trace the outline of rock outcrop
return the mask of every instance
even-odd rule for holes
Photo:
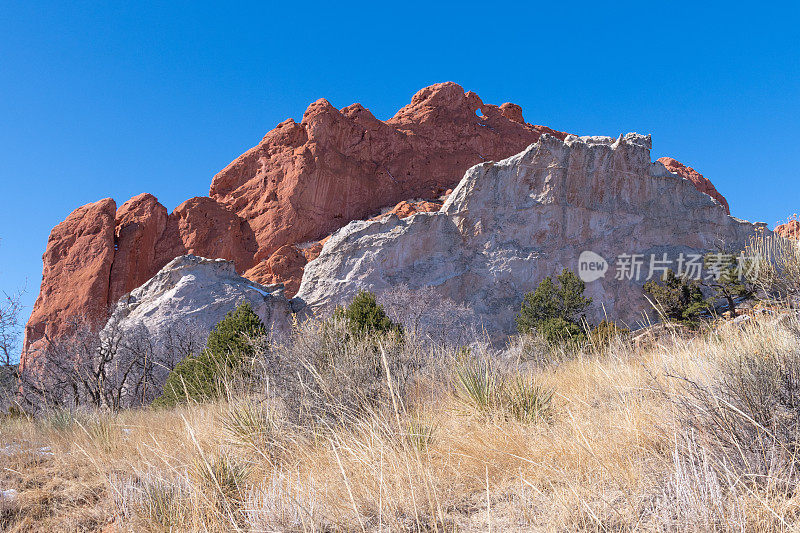
[[[107,309],[124,294],[143,283],[175,257],[190,254],[233,261],[237,272],[259,283],[285,283],[289,295],[298,289],[305,264],[320,252],[319,242],[350,221],[372,217],[390,206],[401,216],[438,209],[441,196],[455,185],[467,169],[478,163],[506,158],[536,142],[544,132],[562,141],[567,134],[525,122],[521,108],[515,104],[491,105],[454,83],[441,83],[421,90],[389,120],[381,121],[358,103],[339,110],[323,99],[309,105],[300,124],[287,119],[213,178],[209,197],[191,198],[170,213],[150,194],[139,195],[121,205],[117,212],[111,199],[79,208],[52,231],[44,259],[42,288],[26,331],[23,364],[45,335],[58,335],[73,316],[99,324]],[[680,171],[702,191],[727,204],[708,181],[680,163]]]
[[[563,267],[577,272],[581,253],[589,250],[610,261],[628,254],[641,254],[649,260],[641,268],[647,277],[650,257],[678,259],[680,254],[703,253],[720,245],[741,246],[760,227],[729,216],[724,205],[702,193],[689,181],[668,171],[664,164],[650,162],[650,137],[630,134],[617,138],[568,136],[564,141],[548,134],[519,154],[499,162],[485,162],[470,169],[438,212],[416,214],[404,220],[392,214],[379,220],[353,222],[331,235],[318,258],[307,265],[297,298],[313,308],[338,304],[352,297],[360,288],[380,292],[401,283],[413,288],[433,286],[449,299],[472,306],[490,332],[510,332],[524,292],[532,291],[545,276],[559,273]],[[612,265],[604,277],[587,284],[587,294],[595,299],[591,317],[598,322],[604,315],[633,324],[650,308],[641,294],[645,278],[617,279]]]
[[[157,262],[155,256],[156,244],[164,232],[168,218],[167,210],[153,195],[145,193],[134,197],[123,204],[116,212],[115,235],[116,251],[111,271],[108,303],[114,303],[124,294],[141,285],[155,274]]]
[[[728,203],[724,196],[719,193],[710,180],[709,180],[691,167],[686,166],[682,163],[670,157],[662,157],[657,160],[664,165],[669,171],[691,181],[696,188],[701,192],[706,194],[716,200],[725,207],[727,214],[730,214],[730,208]]]
[[[60,224],[52,230],[43,259],[43,281],[25,330],[25,352],[20,362],[23,369],[27,363],[25,353],[35,353],[46,344],[48,338],[53,339],[66,333],[70,319],[78,317],[82,320],[102,321],[107,315],[110,276],[115,254],[115,223],[116,205],[113,199],[108,198],[83,206],[75,210]]]
[[[233,262],[221,259],[207,259],[190,255],[185,255],[172,260],[153,277],[117,302],[102,333],[108,334],[112,327],[125,331],[144,326],[151,338],[156,341],[171,329],[188,326],[200,334],[206,335],[229,312],[242,302],[249,302],[269,330],[279,334],[287,332],[290,322],[289,303],[283,294],[283,285],[264,286],[246,279],[236,273]]]
[[[775,229],[775,233],[782,236],[786,238],[791,238],[800,240],[800,220],[795,218],[790,220],[785,224],[780,225]]]
[[[519,152],[546,132],[563,138],[565,134],[544,127],[525,124],[519,106],[500,107],[484,104],[478,96],[453,83],[443,83],[423,89],[413,97],[411,103],[386,122],[380,121],[358,103],[339,110],[322,98],[308,107],[300,124],[288,119],[266,135],[258,145],[245,153],[215,176],[209,194],[250,223],[258,244],[255,262],[268,261],[281,247],[319,240],[352,220],[367,218],[383,208],[411,198],[436,198],[457,182],[469,167],[482,161],[502,158]]]

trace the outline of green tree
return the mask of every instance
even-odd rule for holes
[[[265,326],[247,302],[240,304],[235,310],[228,313],[212,330],[203,351],[196,357],[190,356],[179,363],[169,374],[162,395],[154,401],[155,405],[167,406],[189,400],[203,401],[217,397],[223,392],[220,387],[220,379],[237,371],[243,362],[252,357],[255,350],[250,340],[267,334]]]
[[[375,294],[362,290],[356,295],[351,303],[345,308],[337,308],[335,316],[346,321],[348,333],[354,337],[359,338],[375,334],[394,333],[398,335],[402,333],[402,327],[391,320],[386,313],[383,307],[378,303]]]
[[[699,324],[700,317],[711,309],[711,303],[704,297],[699,281],[690,279],[685,276],[677,276],[670,268],[665,274],[660,283],[655,280],[648,281],[644,286],[644,291],[654,299],[658,307],[658,312],[667,320],[683,324],[695,329]]]
[[[546,277],[539,285],[536,290],[525,295],[519,314],[516,319],[518,331],[524,334],[536,331],[543,335],[549,342],[554,343],[565,341],[577,341],[585,339],[585,332],[582,322],[585,321],[584,313],[592,303],[592,299],[584,296],[585,284],[573,273],[565,269],[557,276],[555,284],[551,277]]]
[[[744,277],[744,271],[747,266],[744,262],[744,257],[740,257],[733,254],[721,253],[713,253],[705,255],[704,262],[705,267],[710,273],[712,278],[702,281],[702,285],[712,290],[716,299],[721,299],[725,301],[732,317],[737,316],[737,299],[747,300],[755,296],[755,287]]]

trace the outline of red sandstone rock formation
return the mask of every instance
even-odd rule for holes
[[[152,194],[143,193],[130,199],[117,209],[115,227],[115,240],[117,248],[111,269],[108,301],[110,305],[115,302],[124,294],[141,285],[157,272],[155,256],[156,244],[163,233],[168,219],[167,211]]]
[[[790,220],[785,224],[778,226],[775,230],[776,233],[786,238],[791,238],[800,240],[800,220],[794,218]]]
[[[670,172],[676,173],[682,177],[691,181],[697,189],[720,202],[725,208],[728,214],[730,214],[730,208],[726,199],[717,191],[712,182],[696,171],[691,167],[687,167],[682,163],[670,157],[663,157],[658,159]]]
[[[547,132],[563,138],[565,134],[539,126],[524,124],[520,107],[509,103],[502,107],[483,104],[478,96],[453,83],[444,83],[425,88],[414,96],[411,103],[386,122],[380,121],[359,103],[338,110],[322,98],[308,107],[300,124],[289,119],[266,135],[258,145],[245,153],[214,177],[209,195],[250,223],[258,244],[255,262],[267,261],[281,246],[317,240],[355,219],[368,218],[380,208],[412,197],[435,198],[458,181],[468,167],[485,160],[497,160],[519,152]]]
[[[113,199],[107,198],[76,209],[61,223],[52,230],[43,259],[43,279],[40,291],[25,330],[25,352],[21,361],[23,369],[28,362],[24,355],[44,346],[48,338],[55,338],[66,333],[71,318],[76,317],[92,321],[102,320],[106,315],[108,306],[109,282],[115,252],[114,241],[116,205]]]
[[[440,201],[414,200],[409,201],[402,201],[382,216],[390,214],[394,214],[401,218],[405,218],[414,214],[422,212],[431,212],[438,211],[444,203]]]
[[[484,104],[478,96],[454,83],[441,83],[421,90],[392,118],[383,122],[358,103],[338,110],[322,98],[308,107],[300,124],[291,119],[283,122],[213,178],[209,197],[191,198],[167,216],[165,208],[150,194],[134,197],[117,209],[110,198],[78,209],[52,231],[45,254],[41,292],[27,326],[24,359],[47,336],[58,336],[71,316],[99,322],[110,304],[151,277],[170,260],[185,253],[234,261],[237,271],[260,283],[286,282],[288,296],[296,292],[305,263],[318,255],[325,237],[352,220],[370,217],[388,205],[399,216],[438,209],[438,202],[402,202],[410,198],[437,198],[457,183],[469,167],[486,160],[498,160],[520,152],[546,132],[563,140],[565,133],[525,123],[520,106],[509,103],[498,106]],[[671,159],[698,188],[727,204],[707,179]]]
[[[155,247],[154,273],[173,259],[181,255],[190,254],[210,258],[222,258],[234,261],[237,270],[241,272],[252,266],[256,247],[255,237],[248,223],[240,218],[225,206],[208,197],[194,197],[180,204],[168,218],[165,229]]]

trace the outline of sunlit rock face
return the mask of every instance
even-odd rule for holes
[[[677,258],[681,255],[715,250],[719,247],[742,248],[750,236],[764,228],[729,216],[724,205],[697,189],[694,183],[650,160],[651,137],[630,133],[620,138],[567,136],[564,141],[548,134],[519,154],[498,162],[488,162],[471,167],[438,212],[416,214],[403,220],[391,214],[379,220],[352,222],[332,235],[316,260],[307,264],[297,298],[313,308],[338,304],[352,297],[360,288],[380,292],[402,283],[410,287],[435,286],[446,297],[472,306],[490,331],[511,333],[523,294],[534,289],[545,276],[558,274],[564,267],[577,272],[580,253],[590,250],[612,263],[623,254]],[[642,277],[618,279],[612,265],[604,277],[587,284],[587,294],[595,299],[589,318],[597,321],[606,315],[633,325],[650,309],[641,292],[650,264],[645,262]]]
[[[78,208],[53,229],[43,258],[42,287],[26,329],[22,365],[48,341],[60,337],[69,322],[77,318],[99,328],[107,317],[108,310],[125,294],[147,281],[174,258],[187,254],[232,261],[237,272],[260,284],[284,283],[289,296],[297,292],[306,263],[317,255],[321,241],[353,220],[366,219],[392,208],[401,217],[417,212],[439,210],[437,204],[474,164],[504,159],[523,150],[545,133],[563,141],[568,134],[526,122],[521,107],[507,102],[499,106],[484,103],[477,95],[450,81],[423,88],[389,120],[379,120],[359,103],[338,109],[322,98],[310,105],[299,123],[289,118],[267,133],[260,142],[222,169],[212,180],[208,196],[188,199],[170,213],[150,194],[140,194],[118,206],[112,198]],[[671,171],[691,181],[695,187],[726,206],[726,201],[708,180],[691,168],[670,158],[664,162]]]
[[[209,259],[188,255],[175,258],[143,285],[132,291],[117,302],[103,331],[108,333],[113,327],[123,332],[144,326],[155,343],[171,329],[190,326],[198,335],[206,336],[214,326],[241,303],[249,303],[269,331],[279,335],[288,332],[290,314],[289,303],[283,294],[283,285],[264,286],[246,279],[236,273],[232,262],[220,259]]]

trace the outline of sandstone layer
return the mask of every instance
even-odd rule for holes
[[[392,214],[377,221],[354,221],[330,236],[317,259],[307,264],[297,299],[314,308],[335,305],[350,299],[361,288],[379,293],[401,283],[413,288],[434,286],[446,297],[472,307],[490,332],[511,332],[523,294],[534,289],[545,276],[558,274],[564,267],[578,272],[581,252],[592,251],[612,263],[606,276],[587,284],[587,294],[595,300],[589,318],[598,321],[605,315],[634,325],[650,309],[642,294],[651,255],[677,261],[680,254],[703,253],[723,245],[740,249],[760,226],[730,217],[724,205],[699,191],[691,181],[671,172],[660,162],[650,163],[651,137],[631,134],[617,138],[568,136],[564,141],[547,134],[520,154],[498,162],[481,163],[470,169],[438,212],[416,214],[404,220]],[[613,261],[625,254],[640,254],[648,259],[637,279],[617,279]]]

